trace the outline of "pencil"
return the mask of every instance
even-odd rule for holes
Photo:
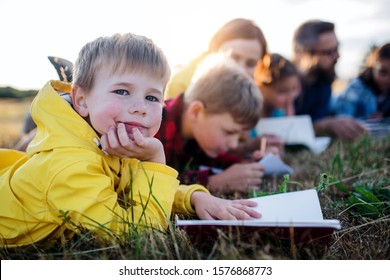
[[[263,154],[265,154],[267,141],[266,137],[261,137],[260,142],[260,150],[261,154],[265,155]]]

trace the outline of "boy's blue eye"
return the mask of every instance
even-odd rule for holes
[[[119,90],[116,90],[113,92],[119,95],[129,95],[129,92],[127,90],[121,89],[117,89]]]
[[[147,98],[146,99],[149,101],[155,102],[159,102],[159,99],[158,98],[154,96],[149,95],[145,97]]]

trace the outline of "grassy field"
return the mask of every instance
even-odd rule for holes
[[[103,240],[91,232],[85,232],[68,240],[60,240],[50,248],[39,246],[15,249],[0,249],[0,259],[171,259],[212,259],[216,260],[227,259],[307,259],[312,260],[335,259],[343,260],[347,259],[368,260],[390,259],[390,139],[373,141],[367,137],[355,143],[333,142],[327,151],[317,156],[305,150],[287,152],[284,160],[295,169],[295,174],[290,178],[271,177],[264,180],[262,191],[273,192],[284,186],[290,191],[319,187],[323,188],[319,193],[324,218],[341,220],[342,229],[334,233],[328,242],[297,243],[293,238],[281,238],[270,232],[256,232],[246,235],[222,232],[214,239],[203,238],[199,243],[193,243],[185,232],[174,227],[174,222],[166,233],[155,230],[144,232],[134,228],[119,238],[109,241]],[[11,147],[18,139],[25,110],[30,102],[0,101],[0,122],[3,129],[0,147]],[[249,197],[248,194],[237,193],[227,198]]]
[[[32,100],[32,98],[27,98],[25,99],[0,99],[0,125],[1,129],[0,140],[0,148],[12,148],[23,135],[23,122],[26,111],[28,110]]]

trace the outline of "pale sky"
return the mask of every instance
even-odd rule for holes
[[[291,54],[291,42],[294,30],[303,21],[315,18],[335,22],[336,32],[341,44],[340,49],[341,56],[337,68],[340,78],[349,78],[356,75],[362,58],[372,44],[380,44],[390,41],[390,0],[222,0],[113,0],[107,1],[59,0],[0,0],[0,86],[10,86],[22,89],[40,89],[48,80],[59,78],[46,56],[58,56],[74,61],[83,45],[99,36],[112,34],[118,32],[130,32],[150,37],[165,52],[173,69],[179,64],[184,64],[206,49],[209,40],[216,30],[229,20],[240,17],[254,20],[265,34],[271,52],[278,52],[290,58]]]

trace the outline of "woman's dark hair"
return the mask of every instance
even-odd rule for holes
[[[376,46],[372,46],[368,54],[365,58],[364,63],[365,64],[363,68],[358,77],[362,80],[362,82],[368,86],[370,88],[371,88],[376,95],[380,94],[380,91],[376,84],[374,80],[373,73],[373,69],[377,61],[383,59],[390,59],[390,43],[386,43],[380,47]]]
[[[259,61],[255,70],[254,75],[255,81],[258,86],[263,85],[271,85],[284,78],[294,75],[300,76],[299,72],[295,66],[292,62],[281,55],[276,53],[268,54],[264,57],[263,61]]]

